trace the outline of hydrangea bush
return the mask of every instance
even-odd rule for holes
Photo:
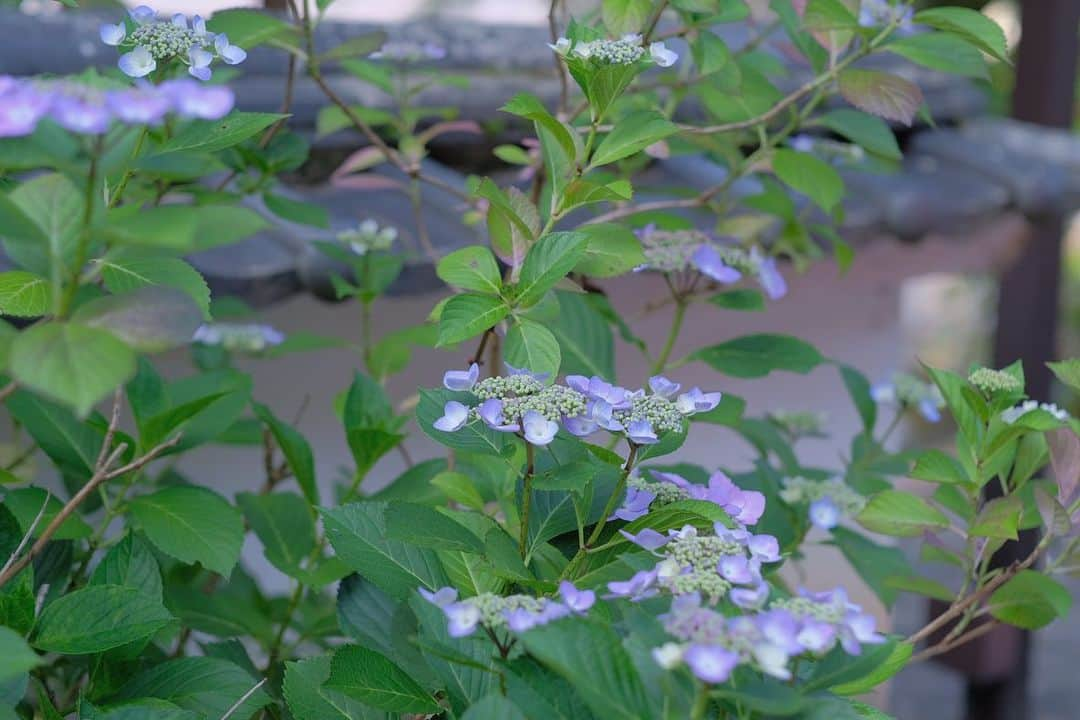
[[[1071,598],[1054,575],[1075,570],[1080,556],[1080,424],[1044,398],[1027,398],[1022,367],[897,375],[878,384],[796,337],[756,333],[677,354],[688,306],[704,303],[718,313],[759,311],[788,294],[784,273],[826,254],[847,265],[851,251],[835,233],[845,190],[837,166],[881,171],[901,156],[888,122],[910,124],[923,105],[918,86],[863,59],[888,52],[924,66],[979,77],[990,61],[1008,61],[1002,32],[977,12],[952,7],[919,12],[887,0],[773,0],[773,15],[744,46],[728,46],[714,27],[748,17],[741,0],[603,0],[600,14],[563,25],[555,2],[550,47],[562,90],[554,108],[523,92],[501,108],[533,137],[494,153],[522,170],[509,185],[472,177],[466,192],[423,172],[427,145],[444,131],[479,129],[413,103],[424,86],[463,83],[438,69],[446,50],[361,34],[332,49],[316,48],[315,29],[331,0],[293,3],[283,19],[245,10],[165,19],[146,6],[101,29],[101,41],[118,49],[116,70],[64,78],[0,78],[0,240],[15,268],[0,275],[0,392],[13,432],[0,454],[0,717],[184,720],[374,718],[888,718],[858,699],[910,664],[956,648],[1003,624],[1037,629],[1068,613]],[[327,493],[306,438],[264,404],[238,363],[333,344],[332,339],[286,335],[211,292],[184,255],[247,238],[268,223],[243,200],[254,195],[278,219],[325,229],[317,246],[334,265],[336,294],[360,306],[357,376],[335,406],[353,461]],[[281,193],[277,177],[304,164],[308,143],[287,126],[294,81],[302,71],[327,95],[319,133],[353,127],[370,142],[333,172],[332,182],[357,192],[391,185],[409,195],[418,213],[408,234],[371,220],[331,232],[326,211]],[[838,372],[862,426],[835,467],[806,465],[798,445],[825,432],[821,416],[776,408],[752,418],[724,380],[829,368]],[[945,601],[946,611],[908,637],[890,632],[844,591],[794,573],[809,542],[834,545],[887,608],[905,591]],[[448,289],[425,324],[373,338],[370,314],[409,256],[428,255]],[[282,114],[244,112],[225,83],[258,43],[289,54]],[[261,459],[261,483],[227,498],[214,478],[184,477],[175,460],[211,443],[248,444]],[[662,277],[669,294],[649,307],[669,315],[667,340],[651,348],[603,291],[604,279],[639,273]],[[426,183],[458,195],[464,220],[485,228],[488,242],[438,256],[420,211]],[[727,170],[722,182],[697,194],[634,186],[651,157],[704,153]],[[722,446],[705,467],[679,460],[686,437],[721,427],[741,435],[757,453],[752,466],[735,470]],[[398,404],[383,389],[419,346],[445,349],[446,373]],[[895,452],[886,443],[905,416],[956,426],[955,449]],[[348,105],[323,76],[330,62],[387,93],[396,112]],[[238,560],[249,532],[292,590],[268,595]],[[884,536],[920,539],[922,560],[954,567],[952,586],[921,576]],[[990,563],[997,549],[1033,528],[1042,533],[1034,552],[1002,568]],[[763,44],[775,35],[812,77],[794,88]],[[152,354],[186,345],[192,354],[191,375],[163,378]],[[645,378],[615,378],[615,336],[648,362]],[[402,444],[413,423],[447,452],[417,462]],[[365,482],[392,451],[409,467],[377,492]],[[717,370],[714,385],[686,388],[679,377],[690,362]],[[1080,387],[1080,362],[1052,364],[1062,383]],[[404,173],[404,182],[371,173],[385,163]]]

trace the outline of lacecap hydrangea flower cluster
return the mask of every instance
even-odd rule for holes
[[[862,27],[870,28],[879,27],[894,22],[898,22],[898,27],[902,30],[912,30],[914,11],[912,6],[904,2],[890,2],[890,0],[861,0],[857,23]]]
[[[434,422],[434,428],[444,432],[456,432],[471,422],[481,422],[495,431],[519,434],[530,444],[540,446],[550,444],[561,426],[575,436],[584,437],[600,430],[622,435],[634,445],[655,444],[663,433],[680,430],[688,416],[713,409],[720,403],[721,393],[706,393],[695,387],[679,395],[681,386],[662,376],[655,376],[649,379],[649,391],[642,389],[632,391],[608,382],[599,377],[567,376],[565,384],[548,384],[546,375],[507,366],[508,375],[479,379],[479,366],[474,363],[467,371],[447,371],[444,376],[444,386],[449,390],[471,392],[479,402],[474,408],[457,401],[448,401],[444,407],[444,414]]]
[[[448,55],[445,48],[434,43],[428,42],[423,43],[407,41],[392,41],[386,43],[377,51],[371,54],[370,58],[405,64],[428,60],[434,61],[443,59]]]
[[[1023,392],[1024,386],[1023,381],[1008,372],[988,368],[980,367],[971,372],[968,377],[968,381],[987,397],[991,397],[1001,394],[1013,394]]]
[[[750,615],[727,616],[703,604],[700,593],[691,593],[674,598],[670,611],[661,618],[666,630],[675,640],[654,649],[653,656],[657,663],[668,670],[685,664],[697,678],[706,683],[723,683],[738,665],[747,665],[780,680],[792,679],[791,660],[801,657],[820,657],[839,644],[848,654],[859,655],[864,644],[879,644],[886,639],[875,631],[876,619],[849,601],[843,589],[838,588],[830,592],[812,593],[801,589],[797,597],[775,600],[767,610]]]
[[[337,240],[356,255],[362,256],[374,251],[388,251],[398,237],[398,229],[392,226],[380,226],[376,220],[368,218],[359,223],[356,227],[338,233]]]
[[[655,500],[658,506],[687,498],[713,501],[731,516],[733,527],[717,522],[709,533],[690,525],[663,533],[647,528],[634,533],[621,529],[623,536],[657,558],[654,567],[637,572],[629,580],[608,582],[606,600],[638,602],[662,596],[672,597],[669,611],[659,617],[671,639],[651,651],[656,662],[667,670],[684,665],[700,680],[709,684],[726,682],[737,665],[744,665],[785,681],[793,676],[792,661],[801,657],[821,657],[838,645],[848,654],[860,655],[863,645],[885,642],[877,631],[875,618],[850,601],[842,588],[819,594],[800,589],[798,596],[770,599],[771,589],[762,574],[762,564],[781,561],[780,545],[773,535],[753,533],[747,526],[756,523],[765,509],[764,495],[739,488],[722,473],[714,473],[706,486],[696,485],[673,473],[655,473],[656,483],[638,479],[628,487],[627,499],[612,519],[637,520],[646,515]],[[596,593],[563,580],[555,598],[485,593],[459,600],[457,589],[446,587],[433,592],[421,587],[420,593],[444,612],[450,636],[465,637],[482,627],[494,637],[498,633],[520,633],[569,616],[586,614],[597,600]]]
[[[611,519],[618,519],[630,522],[645,516],[649,511],[682,500],[700,500],[715,503],[735,520],[745,525],[751,525],[757,522],[764,510],[766,497],[760,492],[743,490],[735,485],[723,472],[717,471],[710,476],[707,485],[692,483],[677,474],[653,470],[650,475],[656,480],[650,481],[636,474],[628,480],[626,495],[622,506],[614,512]]]
[[[1034,400],[1029,400],[1003,411],[1000,416],[1002,421],[1006,424],[1011,425],[1027,414],[1036,410],[1041,410],[1049,414],[1059,421],[1064,422],[1068,421],[1069,417],[1068,412],[1051,403],[1040,403]]]
[[[49,119],[73,133],[97,135],[107,132],[114,122],[135,125],[158,125],[169,115],[187,119],[217,120],[228,114],[234,106],[234,93],[226,86],[204,86],[194,80],[182,79],[167,81],[159,85],[142,84],[133,88],[108,88],[70,79],[20,78],[0,75],[0,137],[18,137],[32,134],[42,120]]]
[[[941,421],[941,410],[945,404],[944,399],[936,385],[922,381],[911,375],[904,373],[896,373],[890,381],[874,385],[871,389],[871,397],[878,403],[897,406],[903,409],[913,406],[926,421],[934,423]]]
[[[203,81],[210,80],[212,63],[217,60],[233,65],[242,63],[247,57],[246,51],[230,43],[227,35],[208,32],[204,18],[196,15],[189,21],[185,15],[178,13],[167,19],[159,17],[155,10],[143,4],[129,11],[129,18],[117,24],[103,24],[100,29],[100,39],[107,45],[129,50],[119,58],[118,67],[127,75],[134,78],[146,77],[161,65],[176,63],[187,66],[188,74]]]
[[[724,683],[738,664],[750,666],[764,673],[784,680],[792,678],[791,660],[803,656],[822,656],[839,643],[848,654],[860,654],[862,645],[881,643],[886,639],[875,631],[875,619],[849,600],[841,588],[823,594],[801,590],[798,597],[776,598],[769,604],[770,588],[761,573],[762,564],[781,560],[778,541],[772,535],[752,533],[748,528],[764,511],[764,498],[751,497],[758,494],[737,488],[720,473],[710,478],[708,491],[728,503],[734,497],[737,501],[724,507],[735,522],[733,529],[716,522],[712,534],[704,534],[691,525],[663,534],[647,528],[635,534],[620,530],[628,539],[660,558],[653,568],[640,571],[628,580],[608,583],[609,597],[641,601],[662,593],[674,596],[669,612],[660,617],[672,640],[652,650],[655,661],[668,670],[685,664],[697,678],[707,683]],[[734,615],[720,603],[725,599],[737,610]],[[676,488],[687,482],[674,475]]]
[[[487,593],[459,600],[457,590],[451,587],[445,587],[433,592],[423,588],[418,589],[422,596],[442,610],[447,619],[448,634],[452,637],[464,637],[472,634],[481,626],[492,632],[508,631],[519,633],[570,615],[585,615],[597,599],[592,590],[578,590],[571,582],[563,581],[559,587],[559,600],[517,594],[504,596]]]
[[[602,39],[590,41],[574,41],[564,37],[560,38],[553,44],[548,44],[551,49],[562,57],[574,57],[590,61],[597,65],[631,65],[646,58],[660,67],[671,67],[678,59],[678,54],[667,48],[663,42],[652,42],[646,50],[641,34],[627,34],[618,39]]]
[[[866,499],[839,478],[815,480],[797,476],[784,479],[780,497],[785,502],[792,505],[808,505],[808,516],[812,526],[825,530],[830,530],[838,525],[842,517],[854,517],[865,507]]]
[[[770,299],[776,300],[787,294],[787,282],[778,270],[775,258],[765,255],[757,245],[747,249],[731,244],[716,242],[703,232],[696,230],[659,230],[652,224],[637,231],[647,261],[635,270],[651,270],[668,273],[695,271],[720,284],[735,284],[745,276],[753,276]]]
[[[792,440],[811,437],[824,437],[824,431],[827,415],[822,412],[774,410],[766,414],[767,419]]]
[[[192,342],[203,345],[220,347],[231,352],[258,353],[283,343],[286,338],[284,334],[269,325],[216,322],[202,325],[195,332]]]
[[[774,563],[781,559],[778,541],[771,535],[751,533],[743,524],[730,528],[718,521],[712,534],[701,534],[695,526],[688,525],[678,530],[669,530],[666,535],[647,527],[635,534],[619,530],[628,540],[660,558],[653,568],[640,571],[626,581],[616,581],[608,583],[609,597],[620,597],[638,601],[663,593],[676,596],[697,593],[714,605],[725,597],[740,608],[758,608],[767,600],[770,590],[761,573],[762,563]]]

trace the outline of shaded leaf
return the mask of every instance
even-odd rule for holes
[[[227,577],[239,558],[244,531],[242,514],[218,494],[206,488],[183,485],[176,485],[161,489],[152,494],[138,497],[131,501],[130,513],[149,539],[159,550],[185,563],[200,563],[206,568]]]
[[[73,655],[97,653],[148,637],[174,620],[159,600],[135,588],[113,585],[90,585],[56,599],[45,608],[36,625],[33,641],[34,646],[47,651]]]
[[[1038,629],[1067,614],[1072,604],[1072,598],[1068,590],[1054,579],[1032,570],[1023,570],[995,591],[989,598],[988,605],[991,615],[1000,621],[1025,629]]]
[[[861,110],[885,119],[911,126],[917,113],[923,102],[923,95],[918,86],[903,78],[880,71],[847,68],[839,76],[839,84],[841,95],[849,102]]]
[[[690,357],[704,362],[726,375],[743,378],[763,377],[776,370],[785,370],[802,374],[808,373],[825,360],[819,351],[807,343],[794,337],[783,335],[760,334],[740,337],[729,341],[701,349],[693,353]]]
[[[194,334],[204,319],[204,312],[187,292],[160,285],[148,285],[120,295],[106,296],[91,301],[79,307],[71,319],[75,322],[109,331],[134,349],[146,352],[158,352],[190,343]]]
[[[428,692],[400,668],[378,652],[359,646],[347,646],[337,650],[332,658],[330,676],[325,686],[374,707],[397,712],[424,713],[440,713],[441,707]]]
[[[37,317],[48,313],[52,306],[53,287],[48,280],[33,273],[21,271],[0,272],[0,314],[18,317]]]
[[[26,387],[71,407],[81,416],[87,415],[94,405],[130,378],[135,373],[135,355],[127,345],[108,331],[74,323],[51,322],[34,326],[20,333],[12,344],[9,363],[13,376]]]
[[[897,536],[918,536],[927,528],[943,528],[949,525],[948,519],[945,515],[919,496],[905,492],[893,490],[887,490],[873,496],[857,517],[858,522],[871,531]]]
[[[152,697],[167,700],[180,707],[208,717],[222,718],[258,681],[234,663],[217,658],[196,656],[174,659],[152,666],[138,673],[119,690],[118,699],[130,699]],[[248,719],[260,708],[270,703],[272,699],[260,688],[250,695],[231,717]]]
[[[434,551],[389,538],[387,522],[384,516],[388,503],[359,502],[332,509],[321,509],[326,534],[338,557],[354,570],[395,599],[404,600],[413,595],[420,586],[436,589],[447,585],[447,577]]]

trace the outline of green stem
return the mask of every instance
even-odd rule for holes
[[[108,206],[110,208],[116,207],[123,195],[126,188],[134,174],[134,170],[130,167],[128,167],[110,198]],[[132,163],[140,154],[148,133],[148,128],[144,126],[140,132],[135,146],[132,153],[131,159]]]
[[[418,239],[423,250],[432,263],[437,263],[440,256],[432,244],[423,212],[423,199],[418,171],[414,171],[410,180],[409,193]]]
[[[597,524],[585,543],[569,562],[561,575],[560,579],[568,578],[589,552],[592,547],[599,539],[606,525],[608,519],[614,511],[617,504],[620,500],[637,457],[638,446],[629,442],[629,452],[616,485],[608,500]]]
[[[585,164],[589,163],[591,156],[593,145],[597,136],[600,118],[595,116],[591,121],[587,137],[584,144],[582,157]],[[581,173],[581,168],[579,167],[579,176]]]
[[[556,223],[561,217],[561,213],[557,210],[552,212],[541,231],[538,237],[542,237],[548,234],[554,227]]]
[[[535,468],[534,446],[526,441],[526,454],[527,460],[526,469],[523,481],[523,490],[522,507],[520,515],[519,548],[521,559],[526,560],[528,553],[528,539],[529,517],[531,506],[532,485]]]
[[[281,648],[288,628],[291,624],[292,617],[296,610],[303,595],[304,587],[303,582],[297,581],[296,586],[290,598],[289,603],[279,629],[269,649],[267,665],[267,672],[271,669],[277,660]]]
[[[129,473],[122,485],[116,497],[110,504],[107,500],[107,495],[104,491],[104,486],[101,488],[104,494],[102,498],[105,513],[99,525],[88,540],[87,552],[78,568],[73,574],[70,581],[71,587],[79,587],[83,582],[91,560],[96,551],[103,545],[104,536],[113,520],[121,514],[124,508],[124,503],[127,494],[136,482],[142,475],[142,470]]]
[[[79,279],[87,260],[91,238],[90,230],[94,215],[96,186],[97,186],[99,157],[102,151],[103,139],[99,137],[95,142],[91,152],[90,164],[85,189],[85,204],[82,223],[71,276],[69,284],[65,287],[57,308],[54,295],[54,307],[57,317],[64,318],[69,312],[79,285]],[[53,257],[51,261],[53,270],[54,294],[60,291],[61,283],[57,282],[60,271],[59,258]]]
[[[697,694],[694,705],[691,711],[691,720],[704,720],[708,707],[708,685],[702,685]]]
[[[650,370],[650,375],[655,375],[663,372],[667,365],[680,333],[684,322],[686,309],[688,304],[683,297],[675,296],[675,307],[669,332],[665,343]]]
[[[372,348],[371,325],[371,302],[369,298],[371,283],[370,260],[370,253],[366,253],[362,260],[362,271],[361,286],[365,294],[361,298],[361,350],[363,359],[368,372],[371,372],[371,356]]]
[[[663,13],[669,3],[668,0],[660,0],[657,4],[655,10],[644,28],[642,41],[643,45],[648,45]]]
[[[629,451],[621,474],[614,490],[608,501],[600,518],[593,532],[587,541],[586,545],[591,546],[599,539],[608,519],[614,511],[616,505],[620,499],[636,460],[638,445],[629,442]]]

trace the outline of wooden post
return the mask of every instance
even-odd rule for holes
[[[1031,234],[1020,258],[1001,276],[998,306],[998,325],[993,348],[996,368],[1019,359],[1023,361],[1028,394],[1039,401],[1049,401],[1052,375],[1044,363],[1056,359],[1056,333],[1059,317],[1062,242],[1066,218],[1058,215],[1031,219]],[[1013,100],[1013,118],[1052,127],[1068,128],[1073,122],[1080,16],[1080,3],[1075,0],[1024,0],[1022,7],[1022,37],[1018,54],[1016,84]],[[1030,633],[1003,627],[997,638],[993,632],[982,640],[986,652],[1010,647],[1012,671],[1004,677],[987,681],[969,680],[967,686],[967,720],[1027,720],[1031,717],[1029,697]],[[1029,554],[1038,542],[1038,531],[1026,531],[1017,542],[1010,542],[994,556],[993,565],[1000,567]]]

